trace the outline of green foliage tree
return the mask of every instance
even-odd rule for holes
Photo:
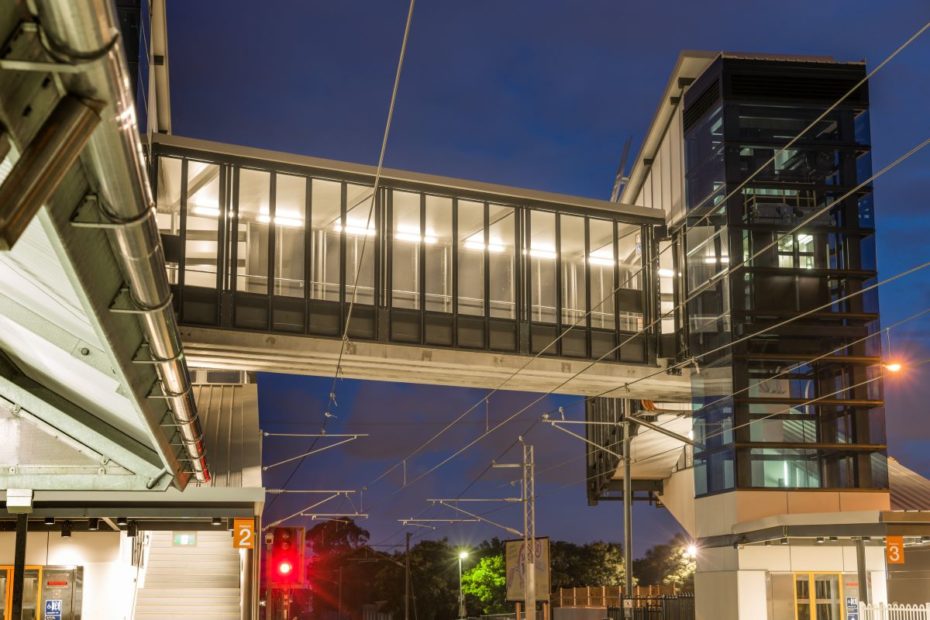
[[[550,541],[551,580],[553,589],[600,585],[611,586],[622,585],[625,573],[624,569],[622,548],[619,544],[600,541],[581,545],[563,541]]]
[[[694,558],[690,557],[687,551],[689,541],[682,535],[676,535],[669,543],[654,546],[647,551],[644,557],[634,562],[634,573],[638,578],[639,582],[645,585],[673,585],[681,589],[693,589],[694,574],[696,566]]]
[[[509,611],[505,598],[506,594],[505,586],[506,582],[504,554],[496,554],[482,557],[475,566],[463,573],[462,582],[462,588],[465,595],[474,598],[484,614],[497,613]]]

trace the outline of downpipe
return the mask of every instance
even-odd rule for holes
[[[86,71],[62,75],[67,91],[78,96],[108,102],[101,114],[101,123],[90,139],[82,157],[92,176],[91,184],[97,194],[104,219],[119,225],[109,228],[134,304],[142,311],[139,315],[164,392],[196,480],[202,483],[210,480],[202,433],[173,310],[164,256],[155,219],[154,203],[135,115],[135,109],[112,0],[36,0],[40,32],[44,37],[47,50],[57,61],[86,65]],[[176,478],[182,488],[187,482],[182,476]]]

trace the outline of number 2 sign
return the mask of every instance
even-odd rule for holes
[[[239,549],[253,549],[255,536],[254,525],[254,519],[248,518],[234,518],[233,537],[233,547]]]

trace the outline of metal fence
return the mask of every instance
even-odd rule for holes
[[[632,597],[623,599],[622,607],[609,607],[606,614],[610,620],[629,620],[624,613],[626,608],[630,608],[632,620],[695,620],[695,614],[694,599],[692,594],[681,594],[670,596],[642,597]]]
[[[624,598],[623,588],[619,586],[587,586],[585,587],[561,588],[551,594],[553,607],[620,607]],[[673,586],[636,586],[632,589],[632,599],[649,599],[658,597],[693,596],[689,593],[682,593]]]
[[[860,602],[859,607],[859,620],[930,620],[930,603],[911,605],[879,603],[868,605]]]

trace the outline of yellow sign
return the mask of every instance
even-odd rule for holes
[[[886,560],[887,564],[905,564],[904,538],[902,536],[886,536]]]
[[[255,532],[254,529],[254,519],[248,518],[234,518],[233,539],[233,547],[239,549],[254,549]]]

